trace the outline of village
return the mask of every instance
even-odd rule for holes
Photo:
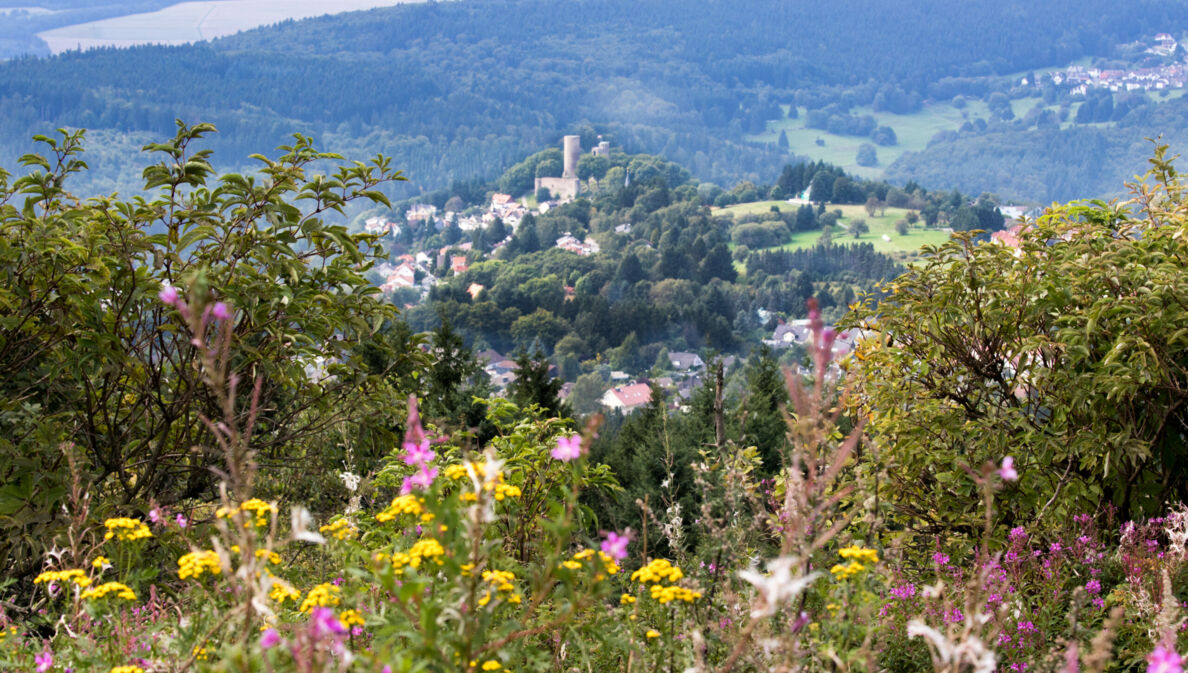
[[[1067,86],[1074,95],[1086,95],[1093,90],[1108,90],[1112,92],[1129,91],[1158,91],[1184,88],[1188,78],[1188,67],[1184,63],[1184,50],[1173,36],[1167,33],[1160,33],[1155,36],[1152,44],[1146,46],[1142,53],[1164,57],[1179,56],[1178,62],[1155,67],[1128,69],[1105,69],[1076,65],[1051,73],[1053,84]]]

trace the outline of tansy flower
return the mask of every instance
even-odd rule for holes
[[[110,560],[103,556],[98,556],[93,560],[91,564],[93,568],[101,570],[111,566]]]
[[[85,589],[80,596],[84,599],[103,599],[109,594],[113,594],[117,597],[126,600],[133,601],[137,598],[134,592],[127,586],[118,582],[108,582],[101,585]]]
[[[105,540],[116,539],[122,541],[130,541],[151,538],[152,534],[147,525],[136,519],[122,517],[107,519],[104,526],[108,529],[104,537]]]
[[[324,583],[318,585],[311,589],[299,608],[299,612],[308,613],[317,607],[322,607],[337,606],[341,600],[339,587],[329,583]]]
[[[34,580],[34,584],[58,582],[72,582],[80,587],[86,587],[91,584],[91,580],[83,570],[79,569],[70,569],[59,571],[47,571],[40,574]]]
[[[180,579],[198,578],[205,572],[216,575],[221,573],[221,563],[217,553],[209,550],[200,550],[183,555],[178,561]]]
[[[654,629],[650,629],[645,634],[646,638],[651,639],[658,638],[661,636],[660,632]]]
[[[498,670],[502,667],[499,661],[493,660],[488,660],[482,664],[481,669],[485,671],[493,671]]]

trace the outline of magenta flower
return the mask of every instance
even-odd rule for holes
[[[338,636],[346,633],[346,629],[338,619],[333,610],[325,607],[315,607],[312,611],[310,619],[310,629],[313,636],[316,640],[324,638],[328,636]]]
[[[223,320],[228,320],[231,316],[231,312],[229,306],[224,302],[216,302],[213,307],[212,314],[216,319]]]
[[[419,466],[429,463],[435,459],[435,452],[429,448],[431,444],[427,438],[423,438],[419,444],[406,441],[403,446],[405,450],[403,461],[408,465],[415,465]]]
[[[556,447],[551,450],[550,454],[554,459],[567,462],[578,459],[582,454],[582,446],[581,437],[577,435],[569,437],[558,437]]]
[[[1181,657],[1177,652],[1162,645],[1155,648],[1147,658],[1148,666],[1147,673],[1183,673],[1183,661]]]
[[[44,673],[53,667],[53,657],[50,651],[46,650],[36,655],[34,660],[36,665],[36,669],[37,673]]]
[[[628,557],[627,546],[631,539],[630,531],[628,531],[621,535],[619,533],[611,531],[606,533],[606,538],[602,543],[600,548],[602,552],[606,554],[617,562],[620,562]]]
[[[263,632],[260,638],[260,644],[261,648],[267,650],[281,643],[281,638],[279,634],[275,629],[269,628]]]
[[[425,438],[425,434],[420,420],[416,397],[410,394],[408,402],[408,419],[406,425],[406,433],[403,445],[408,446],[409,444],[420,445]]]
[[[948,555],[941,552],[936,552],[932,557],[932,559],[937,565],[944,566],[948,565],[950,561],[950,557]]]
[[[998,471],[1000,477],[1005,481],[1016,481],[1018,478],[1018,474],[1013,465],[1013,459],[1010,455],[1003,458],[1001,466]]]
[[[164,303],[171,306],[175,306],[178,302],[180,297],[179,293],[176,288],[171,285],[164,285],[158,294],[158,298]]]
[[[410,476],[404,478],[401,490],[402,495],[410,493],[414,490],[426,490],[431,486],[438,473],[438,468],[422,464],[417,472]]]
[[[176,517],[176,522],[179,527],[183,529],[187,527],[188,523],[186,518],[182,513],[178,513]]]
[[[155,524],[160,522],[160,512],[158,508],[152,508],[149,513],[148,516],[151,522]]]

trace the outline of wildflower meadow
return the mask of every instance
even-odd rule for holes
[[[1053,438],[1078,431],[1069,419],[1095,401],[1057,396],[1041,369],[1076,366],[1084,384],[1094,347],[1055,335],[1086,328],[1043,307],[1052,329],[1028,335],[1004,362],[1025,372],[971,422],[952,420],[981,389],[942,397],[923,389],[942,378],[976,379],[914,352],[934,315],[916,313],[917,333],[895,323],[931,281],[919,272],[851,313],[869,334],[852,356],[834,358],[833,331],[812,307],[812,345],[800,370],[785,370],[779,470],[765,471],[760,448],[727,436],[718,390],[718,435],[686,466],[699,494],[695,510],[663,496],[637,499],[638,523],[607,527],[597,503],[626,490],[621,478],[590,454],[606,419],[557,418],[539,405],[481,398],[489,438],[425,414],[424,379],[433,350],[376,336],[395,316],[361,280],[373,240],[326,225],[318,218],[353,199],[383,199],[374,186],[401,177],[381,159],[314,176],[315,161],[337,161],[300,139],[279,159],[260,158],[267,180],[212,174],[206,155],[190,146],[208,130],[179,126],[178,138],[153,148],[163,160],[145,172],[152,200],[78,202],[61,185],[80,165],[75,137],[50,141],[50,158],[27,157],[32,174],[0,185],[0,218],[7,232],[34,232],[0,246],[13,278],[1,294],[0,355],[34,373],[8,373],[3,455],[39,482],[12,477],[0,502],[8,570],[0,581],[0,669],[41,673],[547,671],[691,672],[892,671],[979,672],[1182,671],[1188,591],[1188,511],[1180,491],[1155,488],[1178,443],[1145,444],[1113,424],[1110,439],[1130,451],[1100,477],[1092,446]],[[1176,176],[1164,172],[1131,212],[1100,205],[1050,214],[1023,258],[997,260],[1024,276],[1061,248],[1060,227],[1079,229],[1133,264],[1143,250],[1157,252],[1158,291],[1169,308],[1181,297],[1188,225]],[[1119,345],[1102,357],[1118,376],[1167,365],[1144,381],[1117,383],[1108,404],[1180,414],[1167,381],[1188,321],[1140,356]],[[971,276],[974,241],[933,251],[937,273]],[[1132,344],[1150,327],[1135,314],[1126,329]],[[1138,402],[1143,384],[1163,391],[1145,407]],[[1060,300],[1071,317],[1079,297],[1071,290]],[[988,367],[988,350],[967,365]],[[1098,323],[1127,320],[1102,311]]]

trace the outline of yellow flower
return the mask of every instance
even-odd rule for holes
[[[854,560],[847,564],[837,564],[830,569],[831,573],[840,580],[844,580],[865,570],[865,566]]]
[[[490,570],[482,572],[482,579],[496,587],[499,592],[510,592],[514,590],[514,586],[512,583],[515,579],[515,574],[509,571]]]
[[[879,559],[878,554],[876,550],[864,548],[857,545],[850,545],[852,546],[840,549],[838,553],[842,558],[855,561],[860,561],[872,564],[878,563]]]
[[[287,600],[293,600],[295,603],[301,596],[301,592],[297,590],[287,583],[280,580],[274,580],[269,593],[269,598],[282,604]]]
[[[651,639],[658,638],[661,636],[660,632],[654,629],[650,629],[645,634],[646,638]]]
[[[221,573],[221,563],[218,555],[215,551],[204,550],[189,553],[178,559],[179,579],[198,578],[205,572],[216,575]]]
[[[108,529],[104,537],[105,540],[116,539],[122,541],[130,541],[151,538],[152,534],[147,525],[137,519],[125,518],[112,518],[105,521],[105,527]]]
[[[91,584],[91,580],[82,569],[70,569],[59,571],[47,571],[40,574],[34,580],[34,584],[57,582],[72,582],[80,587],[86,587]]]
[[[299,612],[306,613],[311,612],[314,607],[330,607],[339,605],[341,600],[339,587],[329,583],[324,583],[318,585],[311,589],[299,608]]]
[[[636,598],[628,593],[622,593],[620,600],[620,604],[625,605],[632,604],[636,602]]]
[[[444,549],[439,542],[431,538],[426,538],[415,543],[407,554],[418,562],[409,564],[415,567],[419,567],[421,559],[433,558],[438,565],[442,565],[443,561],[439,557],[445,554]]]
[[[570,560],[562,562],[561,567],[572,570],[576,570],[582,568],[581,562]]]
[[[138,666],[132,665],[126,665],[122,666],[117,666],[112,668],[109,673],[144,673],[144,670]]]
[[[499,670],[502,666],[499,661],[493,660],[488,660],[482,664],[481,669],[485,671],[492,671]]]
[[[344,628],[349,628],[353,625],[363,626],[365,622],[360,613],[356,610],[352,609],[348,609],[339,614],[338,619]]]
[[[508,497],[516,498],[521,497],[522,493],[520,488],[513,485],[499,484],[495,486],[494,492],[494,496],[497,501],[501,501]]]
[[[93,560],[91,564],[93,568],[102,570],[106,566],[111,566],[110,560],[101,555]]]
[[[405,514],[419,515],[423,512],[422,501],[417,496],[410,494],[406,494],[394,498],[388,508],[376,515],[376,519],[381,522],[388,522],[393,520],[400,515]]]
[[[674,600],[684,601],[691,604],[696,599],[701,597],[702,593],[676,586],[663,587],[657,584],[650,587],[650,591],[651,597],[662,604],[666,604]]]
[[[204,647],[197,646],[192,649],[192,654],[197,661],[204,661],[208,659],[208,650]]]
[[[670,582],[676,582],[683,578],[683,573],[677,566],[673,566],[670,561],[663,559],[656,559],[633,573],[631,577],[631,581],[638,581],[644,584],[651,582],[656,583],[666,580]]]
[[[108,582],[95,587],[85,589],[80,596],[84,599],[103,599],[109,594],[115,594],[116,597],[127,600],[133,601],[137,598],[134,592],[127,586],[118,582]]]
[[[319,527],[320,532],[341,541],[356,538],[359,532],[357,527],[351,522],[345,519],[339,519],[331,524]]]

